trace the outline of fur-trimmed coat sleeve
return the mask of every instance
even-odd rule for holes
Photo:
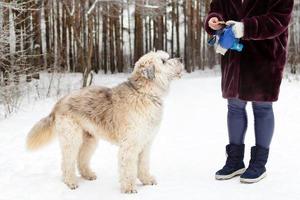
[[[210,12],[209,12],[207,17],[206,18],[205,24],[205,28],[208,33],[208,34],[213,35],[215,35],[216,31],[212,29],[208,26],[208,22],[211,18],[216,17],[221,21],[224,21],[224,18],[222,14],[222,10],[221,6],[218,1],[213,0],[210,5]]]

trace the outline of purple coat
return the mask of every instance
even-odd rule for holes
[[[224,98],[237,98],[248,101],[277,101],[287,56],[288,28],[290,22],[294,1],[292,0],[244,0],[243,5],[241,0],[212,0],[211,9],[205,23],[205,30],[212,35],[216,32],[209,28],[208,22],[211,17],[217,17],[223,21],[233,20],[243,22],[245,27],[244,36],[241,41],[244,45],[244,49],[241,53],[229,50],[222,58],[221,62],[222,76],[222,92]]]

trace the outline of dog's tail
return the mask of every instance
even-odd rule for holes
[[[28,134],[26,143],[27,149],[32,150],[36,150],[41,147],[47,144],[53,139],[55,135],[53,130],[54,122],[54,116],[55,115],[51,114],[49,116],[42,119],[37,123],[35,124]]]

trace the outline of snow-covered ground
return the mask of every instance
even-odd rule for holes
[[[34,123],[49,113],[57,98],[50,98],[38,101],[23,107],[18,113],[5,120],[0,121],[0,200],[84,200],[105,200],[128,199],[159,200],[168,199],[172,200],[181,199],[194,200],[247,199],[300,200],[300,161],[299,157],[300,149],[300,82],[296,80],[291,81],[285,79],[282,86],[280,101],[274,104],[276,116],[276,132],[274,136],[268,167],[268,177],[257,184],[248,185],[240,183],[238,177],[228,181],[215,181],[214,176],[215,171],[223,165],[225,160],[224,146],[227,142],[226,119],[226,101],[221,98],[220,87],[220,78],[217,72],[212,71],[196,72],[190,75],[185,75],[183,79],[173,83],[170,93],[165,102],[165,113],[162,126],[153,146],[151,167],[158,181],[158,186],[138,186],[138,194],[130,195],[121,194],[119,190],[117,163],[117,147],[105,142],[100,142],[92,161],[92,167],[98,175],[98,180],[91,182],[79,179],[79,188],[74,191],[69,190],[61,181],[60,162],[60,152],[57,141],[37,152],[32,153],[27,151],[24,147],[26,135]],[[125,80],[126,75],[120,75],[96,76],[96,83],[111,86]],[[245,160],[249,161],[249,149],[254,143],[253,118],[251,109],[248,105],[249,125],[246,141],[247,150]]]

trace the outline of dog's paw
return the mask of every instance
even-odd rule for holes
[[[137,190],[135,189],[122,189],[122,193],[129,194],[136,194],[137,192]]]
[[[67,186],[72,190],[74,190],[78,188],[78,184],[74,183],[66,183]]]
[[[122,186],[121,191],[123,193],[129,194],[133,194],[137,193],[136,187],[131,184],[124,186]]]
[[[80,175],[83,177],[81,178],[83,178],[87,180],[88,180],[92,181],[97,179],[97,177],[95,173],[91,172],[89,173]]]
[[[71,190],[77,189],[78,188],[78,184],[76,180],[76,177],[71,177],[73,178],[67,177],[65,177],[63,181]]]
[[[157,183],[156,179],[152,176],[148,177],[146,177],[140,178],[140,182],[141,181],[143,185],[157,185]]]

